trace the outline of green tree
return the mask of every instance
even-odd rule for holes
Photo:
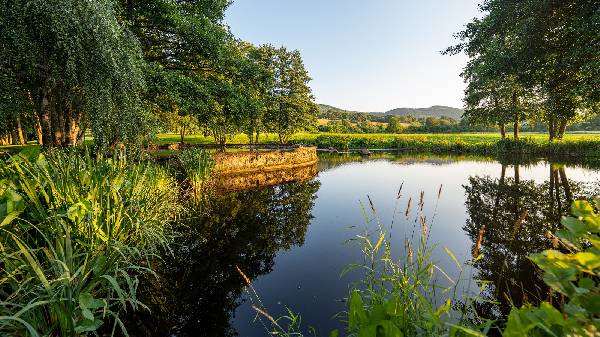
[[[120,141],[132,141],[147,133],[143,126],[146,119],[139,105],[139,95],[143,87],[143,82],[140,69],[140,51],[136,41],[117,19],[113,1],[108,0],[90,1],[62,0],[18,0],[1,2],[0,29],[2,33],[0,37],[0,68],[3,92],[3,98],[10,97],[14,104],[8,108],[3,103],[3,109],[11,109],[17,118],[31,108],[35,113],[34,125],[38,125],[44,146],[56,146],[73,145],[80,142],[87,126],[91,127],[96,144],[100,146],[112,145]]]
[[[387,127],[386,131],[392,133],[401,133],[403,132],[405,128],[402,123],[400,117],[394,116],[390,116],[387,126]]]
[[[269,70],[273,75],[273,81],[268,93],[267,110],[265,116],[265,124],[269,130],[278,134],[281,144],[286,143],[290,135],[315,123],[319,110],[317,106],[313,101],[313,97],[308,83],[311,79],[305,68],[299,51],[295,50],[290,52],[285,47],[277,48],[268,45],[263,47],[269,51],[263,54],[268,58],[264,63],[270,66]]]
[[[466,29],[456,35],[462,42],[456,46],[446,49],[446,53],[466,52],[470,59],[463,76],[469,84],[466,93],[467,117],[471,116],[474,120],[497,123],[501,126],[508,116],[506,107],[514,114],[512,121],[516,129],[523,118],[541,120],[547,123],[550,139],[562,138],[568,124],[575,122],[589,115],[598,113],[598,84],[600,48],[597,24],[600,13],[600,5],[597,1],[583,0],[555,1],[533,0],[520,1],[498,0],[485,0],[480,6],[483,16],[468,24]]]

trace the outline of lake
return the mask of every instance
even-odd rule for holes
[[[332,154],[320,154],[317,176],[286,184],[210,196],[197,211],[182,215],[179,237],[172,256],[165,257],[159,268],[158,277],[144,280],[140,288],[140,298],[153,311],[126,318],[133,323],[130,335],[177,336],[268,336],[264,319],[257,319],[253,304],[265,306],[272,317],[285,316],[287,308],[301,314],[303,330],[313,327],[318,336],[327,336],[332,329],[344,327],[334,316],[345,309],[345,301],[350,285],[361,276],[357,271],[341,276],[343,268],[363,258],[359,248],[350,241],[369,220],[371,228],[377,221],[390,230],[393,253],[397,256],[404,253],[404,240],[411,237],[422,199],[422,213],[427,219],[430,243],[435,246],[434,261],[453,279],[461,279],[460,292],[477,292],[477,279],[492,282],[481,296],[498,303],[480,302],[476,310],[485,317],[500,318],[510,310],[508,296],[517,304],[547,298],[548,292],[526,255],[551,247],[552,243],[545,233],[558,229],[560,217],[568,211],[570,200],[600,193],[600,171],[592,165],[581,165],[526,158],[511,158],[500,161],[491,158],[417,155],[398,155],[382,153],[367,157]],[[466,268],[462,275],[443,247],[447,247],[462,264],[470,259],[483,224],[485,229],[480,250],[483,256],[473,268]],[[249,296],[237,268],[250,278],[256,295]]]

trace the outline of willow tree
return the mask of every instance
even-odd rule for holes
[[[194,117],[203,113],[210,104],[209,99],[214,88],[215,81],[225,80],[224,69],[228,67],[231,59],[238,56],[233,37],[223,22],[224,12],[231,1],[225,0],[180,0],[176,1],[154,0],[118,0],[119,8],[119,17],[140,42],[145,65],[143,73],[147,87],[143,97],[144,104],[147,109],[161,115],[166,112],[184,117]]]
[[[43,146],[56,146],[73,145],[81,141],[85,129],[89,127],[98,146],[105,146],[135,140],[139,135],[148,133],[142,127],[146,119],[139,105],[139,95],[143,87],[143,82],[140,69],[140,51],[135,39],[117,20],[115,8],[112,0],[4,0],[1,5],[0,28],[2,32],[1,69],[3,76],[18,84],[10,95],[16,97],[25,92],[39,122]],[[22,103],[20,109],[26,108]]]

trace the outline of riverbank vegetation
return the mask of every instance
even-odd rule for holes
[[[348,134],[326,133],[297,133],[289,137],[288,143],[315,146],[321,149],[333,149],[339,151],[346,151],[350,149],[381,149],[398,150],[415,153],[419,152],[432,153],[472,154],[499,155],[508,153],[540,155],[577,156],[582,160],[586,157],[598,157],[600,153],[600,134],[568,134],[560,141],[549,142],[544,134],[536,133],[523,134],[519,140],[507,139],[501,139],[497,134],[489,133],[433,134]],[[200,135],[188,136],[187,142],[192,145],[199,144],[211,144],[213,139]],[[177,140],[177,135],[162,134],[157,137],[158,144],[171,144]],[[278,137],[274,134],[263,134],[261,142],[265,144],[277,143]],[[229,140],[234,144],[245,144],[248,138],[240,133]]]
[[[132,158],[123,150],[109,157],[92,157],[89,152],[83,153],[76,150],[52,150],[42,154],[37,151],[23,152],[4,161],[0,167],[0,252],[1,278],[0,333],[17,336],[78,336],[101,332],[127,334],[127,328],[121,320],[126,311],[145,310],[146,306],[137,298],[138,276],[153,273],[152,262],[156,257],[169,253],[174,237],[171,224],[181,213],[179,184],[167,168]],[[195,171],[187,165],[184,174],[194,181],[207,170],[209,163],[195,165]],[[206,156],[193,154],[195,163],[205,160]]]

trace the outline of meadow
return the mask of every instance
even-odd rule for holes
[[[512,153],[547,156],[594,157],[600,155],[600,134],[592,133],[579,133],[565,135],[563,140],[548,141],[548,136],[543,133],[524,133],[518,141],[508,138],[502,140],[498,134],[492,133],[434,134],[349,134],[327,133],[296,133],[290,137],[289,143],[316,146],[321,149],[334,149],[338,151],[347,151],[353,149],[391,149],[414,153],[446,153],[494,155]],[[191,135],[186,137],[186,144],[213,144],[214,140],[210,137],[199,135]],[[157,137],[158,144],[178,143],[178,135],[172,134],[162,134]],[[244,144],[248,142],[247,136],[239,134],[229,138],[229,144]],[[273,134],[267,134],[262,136],[260,143],[277,143],[277,136]]]

